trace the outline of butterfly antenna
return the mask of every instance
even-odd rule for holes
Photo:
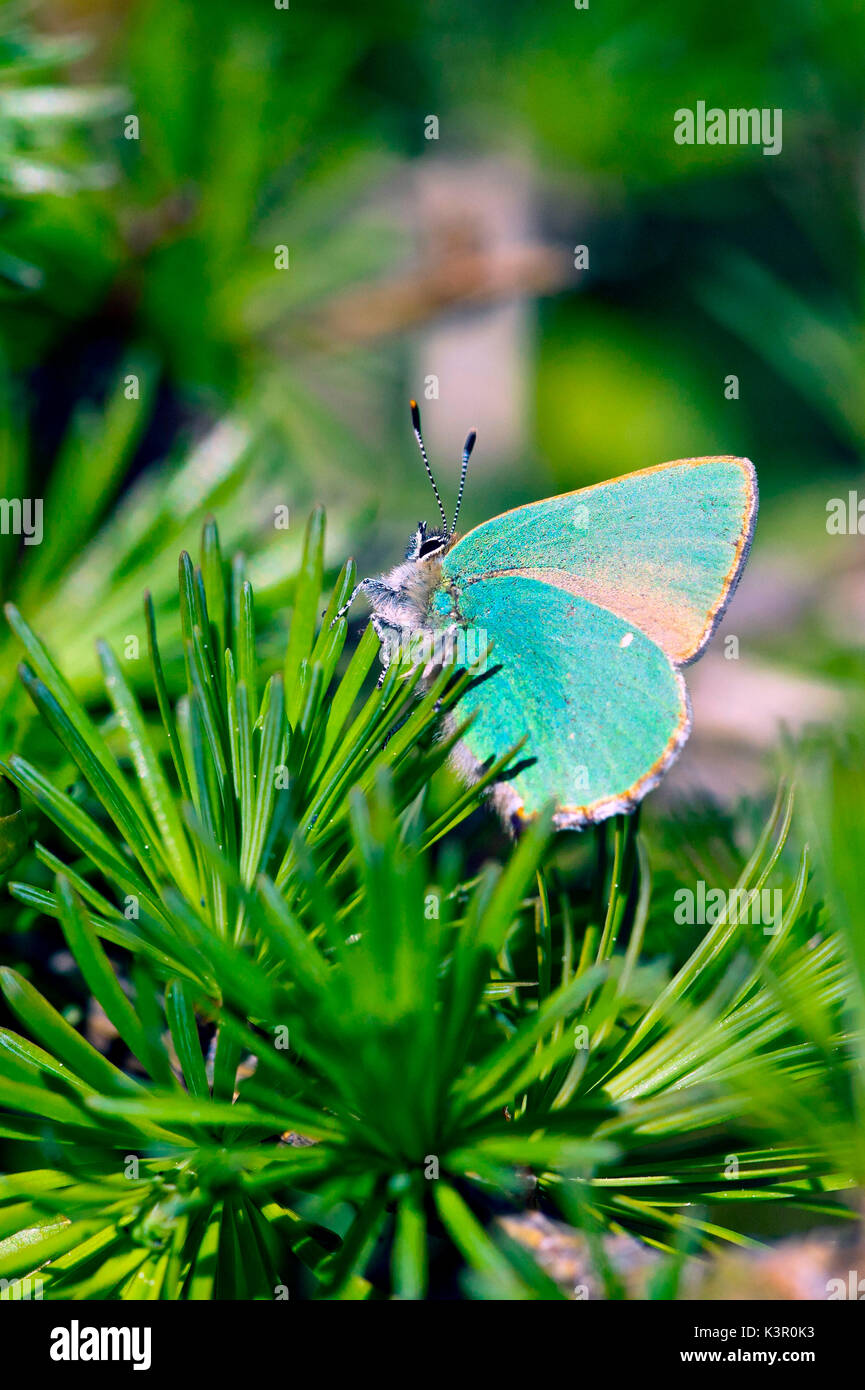
[[[475,430],[471,430],[466,440],[462,456],[462,467],[458,495],[453,523],[450,529],[451,536],[455,531],[457,522],[462,503],[469,460],[476,441],[477,435]]]
[[[448,527],[447,518],[429,462],[421,432],[419,407],[414,399],[410,401],[412,425],[428,477],[434,493],[446,532]]]

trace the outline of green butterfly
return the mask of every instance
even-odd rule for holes
[[[691,732],[690,702],[680,667],[699,658],[715,630],[739,581],[750,547],[759,502],[755,469],[748,459],[723,456],[678,460],[510,511],[457,538],[455,531],[475,432],[466,439],[455,517],[448,523],[424,448],[417,405],[411,402],[413,427],[442,518],[441,530],[419,523],[409,542],[405,560],[383,577],[362,580],[340,612],[363,590],[371,605],[384,666],[407,647],[431,669],[445,658],[476,673],[459,702],[459,716],[474,716],[455,756],[465,777],[475,779],[489,762],[526,737],[517,767],[492,792],[504,820],[518,827],[552,800],[557,827],[576,829],[633,808],[671,766]]]

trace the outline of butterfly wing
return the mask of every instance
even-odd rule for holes
[[[758,497],[755,470],[749,460],[723,456],[680,460],[516,509],[480,525],[457,542],[443,559],[442,577],[460,592],[481,576],[508,575],[536,579],[607,609],[646,634],[678,665],[695,659],[703,650],[729,602],[747,558],[756,517]]]
[[[552,799],[559,827],[574,828],[632,808],[661,777],[687,738],[690,719],[687,695],[681,675],[655,641],[615,614],[561,588],[527,576],[487,576],[465,586],[460,603],[468,654],[483,652],[490,642],[495,643],[485,665],[460,699],[457,716],[475,715],[457,757],[470,777],[488,759],[499,756],[528,734],[514,774],[495,790],[501,812],[517,822],[532,816]]]

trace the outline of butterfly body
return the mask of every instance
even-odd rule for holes
[[[373,624],[380,641],[382,662],[387,667],[393,657],[413,636],[425,634],[432,637],[438,624],[433,601],[441,586],[441,562],[446,549],[454,543],[454,538],[436,534],[436,543],[424,554],[426,527],[422,521],[409,542],[404,560],[380,577],[361,581],[354,593],[364,591],[373,611]]]
[[[461,772],[472,780],[489,762],[526,739],[516,765],[494,789],[494,801],[505,819],[516,827],[552,802],[557,827],[576,829],[634,807],[671,766],[689,735],[692,713],[681,668],[701,655],[729,602],[747,558],[757,512],[757,477],[749,460],[724,457],[680,460],[517,509],[483,523],[460,538],[446,522],[435,532],[420,523],[409,543],[405,560],[381,578],[362,581],[386,667],[397,652],[409,650],[429,675],[444,659],[472,670],[472,679],[458,702],[457,719],[472,718],[454,755]]]

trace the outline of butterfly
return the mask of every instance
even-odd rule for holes
[[[431,669],[442,655],[473,674],[457,705],[460,719],[473,716],[453,755],[458,768],[469,781],[525,738],[518,762],[493,789],[493,800],[506,822],[517,828],[552,802],[556,827],[574,830],[633,809],[666,773],[684,746],[691,728],[690,700],[680,668],[701,656],[731,599],[748,557],[758,509],[757,478],[750,460],[728,456],[692,458],[666,463],[506,512],[459,536],[456,531],[476,431],[466,438],[454,521],[449,524],[424,446],[417,403],[411,402],[412,426],[442,519],[442,527],[419,522],[409,541],[404,560],[385,575],[360,581],[338,616],[346,612],[359,591],[369,600],[384,667],[409,645]]]

